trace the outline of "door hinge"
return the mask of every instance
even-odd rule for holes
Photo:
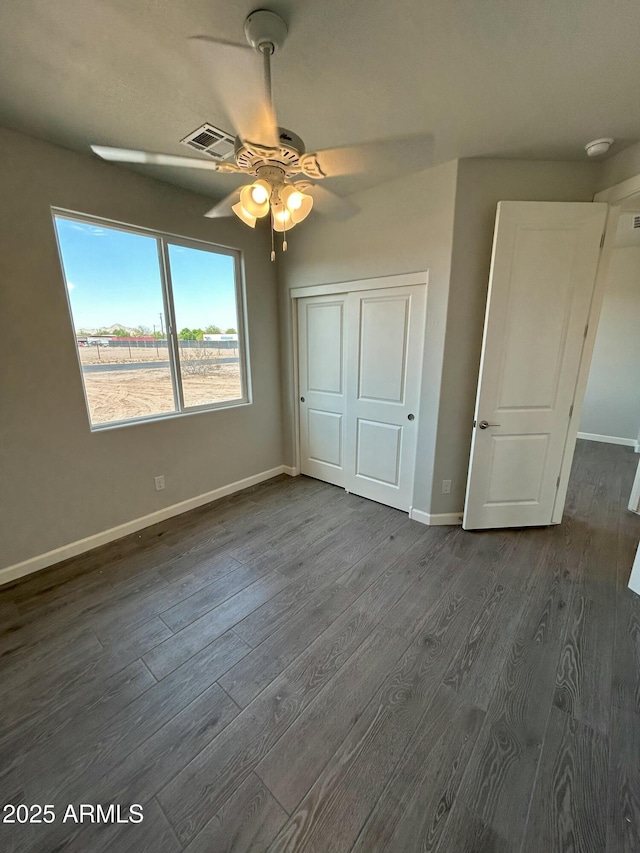
[[[556,489],[558,489],[560,484],[560,474],[557,479],[556,485]]]
[[[589,326],[588,322],[585,326],[583,336],[583,338],[586,338],[588,332]]]
[[[570,407],[569,414],[569,419],[571,419],[574,407],[573,403]]]
[[[605,233],[604,231],[601,237],[600,246],[601,250],[602,249],[604,244],[605,238]]]

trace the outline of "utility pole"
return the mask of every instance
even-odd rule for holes
[[[161,332],[163,339],[164,337],[163,316],[162,312],[159,312],[160,324]]]

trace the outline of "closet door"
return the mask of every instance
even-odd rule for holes
[[[335,296],[310,297],[298,300],[301,473],[341,486],[354,493],[408,512],[412,502],[424,333],[426,288],[423,284],[404,287],[352,292]]]
[[[425,286],[415,286],[349,293],[347,300],[347,365],[346,455],[349,475],[347,488],[354,493],[408,512],[412,503],[417,437],[425,315]]]
[[[305,474],[339,486],[346,486],[345,465],[346,358],[345,345],[346,336],[345,323],[346,294],[335,296],[310,297],[298,300],[299,373],[301,459],[301,472]]]

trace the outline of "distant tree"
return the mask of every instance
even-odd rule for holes
[[[196,335],[194,331],[190,329],[185,327],[180,331],[178,335],[179,339],[184,340],[196,340]]]
[[[195,340],[199,340],[199,341],[203,340],[203,337],[204,333],[202,329],[194,329],[193,332],[195,336]]]
[[[204,329],[204,333],[209,334],[221,334],[221,328],[216,325],[209,325]]]
[[[143,325],[139,325],[133,329],[134,335],[137,336],[148,336],[151,332],[151,328],[147,326]]]
[[[237,330],[235,328],[231,327],[225,330],[225,334],[237,334]]]
[[[130,335],[129,334],[125,329],[119,328],[114,329],[111,334],[117,337],[127,337]]]

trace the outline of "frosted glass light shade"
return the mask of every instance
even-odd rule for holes
[[[295,187],[287,183],[280,191],[280,200],[291,214],[302,206],[303,194]]]
[[[286,184],[280,191],[279,195],[282,203],[291,215],[291,223],[294,225],[304,220],[309,213],[313,205],[313,198],[300,190],[293,184]]]
[[[254,183],[243,187],[240,193],[240,201],[246,212],[255,217],[260,217],[265,216],[268,212],[270,207],[269,202],[271,191],[270,185],[265,180],[259,180]],[[259,202],[257,199],[263,199]]]
[[[272,205],[273,217],[273,227],[274,231],[279,232],[289,231],[294,227],[295,223],[292,218],[292,214],[281,204]]]
[[[256,217],[248,212],[244,207],[241,201],[232,206],[232,211],[247,225],[252,228],[255,228],[256,222]]]
[[[304,220],[310,212],[313,206],[313,198],[309,195],[305,194],[301,194],[302,198],[300,207],[293,211],[291,213],[293,223],[296,224]]]

